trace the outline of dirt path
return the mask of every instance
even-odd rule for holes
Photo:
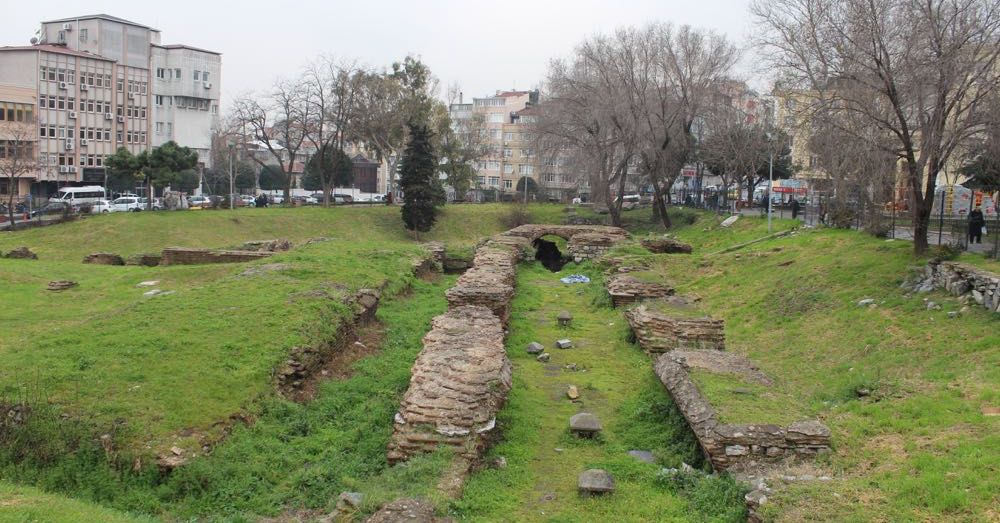
[[[501,416],[504,440],[490,452],[491,459],[506,458],[507,467],[483,470],[472,477],[458,506],[470,520],[547,521],[682,521],[686,502],[654,484],[656,473],[665,465],[691,458],[688,452],[671,451],[680,435],[656,413],[667,401],[665,392],[655,383],[647,356],[626,340],[625,321],[620,312],[595,302],[601,283],[567,285],[558,282],[563,273],[551,273],[535,263],[521,268],[507,347],[514,366],[514,389]],[[577,491],[577,476],[587,468],[605,468],[613,474],[618,488],[613,495],[596,498],[582,497]],[[593,440],[575,438],[568,432],[569,418],[580,411],[596,414],[604,429],[600,437]],[[524,347],[533,340],[544,345],[551,358],[546,364],[527,354]],[[654,450],[661,464],[645,464],[626,454],[630,450]],[[555,317],[565,309],[574,317],[570,328],[558,327]],[[556,349],[555,340],[568,337],[575,345],[570,349]],[[569,385],[577,386],[580,398],[574,401],[566,397]]]

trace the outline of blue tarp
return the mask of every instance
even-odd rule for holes
[[[584,275],[574,274],[559,279],[561,282],[566,284],[579,283],[590,283],[590,278]]]

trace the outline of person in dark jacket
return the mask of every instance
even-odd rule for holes
[[[795,219],[797,218],[801,208],[799,201],[793,197],[791,201],[792,218]]]
[[[980,207],[978,205],[969,215],[969,244],[973,243],[982,244],[982,232],[985,225],[985,219]]]

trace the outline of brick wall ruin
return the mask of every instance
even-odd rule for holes
[[[674,287],[666,282],[650,281],[638,278],[627,272],[617,272],[609,276],[606,280],[606,286],[615,307],[621,307],[648,299],[656,299],[671,296],[675,293]]]
[[[182,265],[224,263],[242,263],[272,256],[273,252],[201,249],[174,247],[163,249],[160,265]]]
[[[925,270],[926,279],[935,287],[943,289],[956,296],[969,295],[979,305],[990,311],[1000,312],[1000,275],[964,263],[945,261],[929,263]]]
[[[648,353],[660,353],[675,350],[701,349],[725,351],[724,321],[706,316],[689,316],[671,315],[645,305],[641,305],[624,312],[639,345]]]
[[[404,461],[417,454],[432,451],[441,445],[453,447],[459,455],[468,459],[475,459],[486,445],[486,436],[495,426],[495,416],[502,406],[511,387],[511,365],[503,345],[503,327],[499,318],[485,307],[464,305],[452,308],[432,321],[432,329],[423,339],[424,347],[413,366],[410,384],[395,418],[394,432],[389,444],[387,456],[390,462]]]
[[[293,347],[289,352],[287,360],[276,372],[277,387],[282,394],[294,398],[302,389],[303,383],[323,366],[337,351],[342,350],[357,339],[357,329],[374,321],[380,299],[380,292],[375,289],[361,289],[341,301],[352,310],[351,316],[345,319],[337,329],[333,343],[321,343],[307,346]]]
[[[778,461],[797,456],[810,457],[830,450],[830,430],[818,421],[799,421],[784,427],[771,424],[724,424],[719,422],[715,411],[691,379],[685,365],[672,353],[664,353],[654,361],[654,371],[666,388],[694,433],[704,453],[717,471],[752,469],[761,464]]]

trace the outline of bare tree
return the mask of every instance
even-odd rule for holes
[[[550,64],[545,101],[540,107],[538,122],[535,127],[540,158],[545,165],[568,165],[578,172],[587,172],[593,201],[607,205],[613,224],[620,225],[620,206],[622,199],[611,197],[612,180],[618,180],[623,188],[629,160],[632,156],[631,135],[625,127],[628,120],[621,113],[622,108],[614,71],[612,45],[606,37],[595,37],[579,46],[570,60],[555,60]]]
[[[14,229],[14,199],[18,182],[23,177],[37,170],[37,158],[35,148],[36,134],[30,126],[23,124],[11,124],[0,129],[0,176],[6,180],[8,194],[7,203],[8,217],[11,229]]]
[[[307,103],[311,106],[310,117],[306,123],[306,140],[311,144],[315,155],[324,159],[331,148],[343,150],[345,145],[353,136],[357,115],[359,94],[361,89],[363,73],[354,61],[339,61],[330,57],[324,57],[307,69],[302,82],[307,92]],[[331,193],[334,183],[334,173],[320,168],[319,176],[323,190],[323,205],[329,206]],[[316,166],[324,166],[327,162],[316,162]]]
[[[968,147],[970,139],[983,132],[989,116],[984,103],[1000,82],[1000,4],[993,0],[756,0],[750,8],[760,28],[758,42],[768,63],[783,74],[783,81],[810,97],[814,111],[849,112],[858,115],[867,125],[842,128],[846,133],[876,129],[891,138],[884,149],[902,162],[904,180],[911,193],[909,205],[913,215],[915,253],[926,252],[928,227],[937,176],[955,155]]]
[[[665,227],[671,226],[665,206],[670,187],[695,153],[695,123],[705,116],[717,99],[718,88],[729,76],[738,56],[735,47],[722,36],[684,26],[676,29],[666,24],[651,24],[641,28],[624,28],[607,37],[599,36],[582,43],[570,61],[554,61],[550,67],[549,90],[542,128],[558,150],[577,148],[592,174],[592,185],[599,199],[607,200],[614,223],[620,222],[619,211],[630,165],[636,164],[654,192],[654,209]],[[611,198],[612,183],[617,187],[618,198]]]
[[[252,95],[246,95],[234,101],[233,117],[238,122],[245,141],[253,141],[262,145],[276,161],[286,178],[284,193],[284,201],[289,203],[291,194],[292,175],[296,157],[305,140],[309,123],[313,117],[313,107],[308,100],[308,89],[298,82],[278,80],[267,97],[258,98]],[[268,163],[263,159],[251,154],[252,159],[262,167]]]

